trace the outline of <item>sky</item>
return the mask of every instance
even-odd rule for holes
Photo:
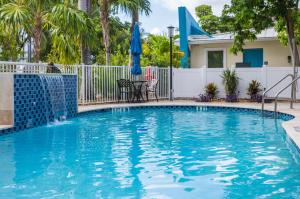
[[[215,15],[220,15],[225,4],[229,4],[230,0],[150,0],[151,4],[152,13],[148,16],[140,16],[140,22],[142,23],[142,27],[147,33],[158,34],[167,33],[167,26],[172,25],[178,28],[178,10],[177,10],[179,6],[186,6],[191,13],[195,18],[195,8],[199,5],[204,4],[211,5]],[[130,19],[124,15],[118,16],[123,20],[131,21]]]

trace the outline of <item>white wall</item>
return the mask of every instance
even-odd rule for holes
[[[221,76],[224,69],[193,68],[191,69],[174,69],[173,78],[174,84],[174,97],[184,97],[189,98],[196,97],[200,94],[204,94],[204,89],[207,84],[212,82],[216,84],[218,88],[219,92],[218,97],[225,98],[225,93],[223,84]],[[261,83],[263,88],[268,88],[270,87],[286,75],[293,72],[293,67],[265,67],[260,68],[239,68],[235,69],[238,75],[239,79],[239,85],[238,89],[240,93],[239,98],[250,98],[247,94],[247,89],[249,84],[252,80],[256,80]],[[277,92],[288,84],[292,80],[288,79],[277,86],[273,91],[268,94],[268,96],[275,96]],[[281,97],[290,97],[290,89],[288,89],[282,93]],[[298,82],[297,93],[297,97],[300,98],[300,82]]]
[[[240,51],[236,56],[230,50],[232,46],[232,43],[216,43],[214,44],[199,44],[191,45],[191,68],[206,67],[206,62],[207,58],[206,51],[210,49],[226,49],[225,58],[226,62],[224,67],[229,68],[234,65],[238,62],[243,62],[243,56]],[[263,55],[264,61],[268,61],[268,66],[274,67],[287,66],[292,66],[292,64],[288,62],[288,56],[290,56],[290,52],[289,48],[281,44],[279,41],[275,40],[276,41],[261,41],[247,42],[244,47],[244,49],[259,48],[263,48]]]

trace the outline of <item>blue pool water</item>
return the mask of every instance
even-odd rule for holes
[[[184,107],[179,108],[156,108],[116,109],[81,116],[56,125],[39,127],[21,132],[0,137],[0,198],[106,198],[144,198],[215,199],[226,198],[230,199],[263,198],[300,198],[300,158],[297,150],[290,142],[281,126],[282,119],[262,118],[259,113],[227,109]]]

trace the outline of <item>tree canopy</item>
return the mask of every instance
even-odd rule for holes
[[[225,20],[224,16],[219,17],[213,14],[212,8],[210,5],[202,4],[195,8],[196,15],[202,28],[207,32],[211,34],[214,34],[220,32],[226,32],[230,31],[229,27],[225,25],[224,19]]]
[[[293,41],[296,41],[299,36],[300,18],[299,10],[298,8],[299,0],[250,0],[246,1],[242,0],[232,0],[230,5],[225,5],[224,9],[223,14],[226,18],[226,25],[230,27],[230,28],[234,34],[234,44],[232,50],[235,53],[242,50],[244,45],[246,41],[251,41],[256,39],[256,35],[260,33],[264,30],[271,27],[275,27],[280,39],[283,43],[288,44],[292,55],[293,55],[294,61],[296,65],[300,65],[298,52],[297,45],[293,45]]]
[[[67,64],[81,63],[84,59],[80,59],[86,56],[90,59],[89,63],[107,64],[109,62],[113,65],[128,65],[129,61],[129,50],[132,24],[127,22],[123,22],[115,15],[122,11],[138,20],[138,15],[142,13],[148,15],[151,11],[149,0],[81,0],[78,1],[74,0],[0,0],[0,60],[16,61],[24,58],[25,46],[31,43],[33,47],[33,56],[35,62],[53,62]],[[85,49],[88,49],[88,54],[82,53]],[[88,9],[81,9],[81,5],[85,8],[88,4]],[[106,18],[102,19],[104,13]]]
[[[168,67],[169,65],[169,53],[170,51],[169,38],[163,35],[149,35],[148,37],[144,39],[143,46],[143,53],[141,59],[141,64],[144,66],[151,66]],[[180,59],[183,55],[178,46],[174,46],[173,53],[173,64],[176,68],[180,66]]]

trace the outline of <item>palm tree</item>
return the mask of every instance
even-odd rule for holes
[[[119,9],[126,13],[130,14],[132,17],[132,27],[138,20],[139,12],[143,13],[143,12],[148,15],[151,12],[149,0],[98,0],[98,4],[100,13],[100,18],[102,27],[103,35],[103,40],[105,48],[106,58],[106,65],[110,65],[110,31],[109,20],[110,14],[112,10],[119,10]]]
[[[6,25],[7,24],[14,26],[20,30],[18,31],[25,31],[29,37],[33,35],[34,47],[34,59],[36,62],[40,61],[42,32],[43,34],[44,16],[49,10],[55,1],[47,0],[15,0],[8,3],[4,4],[0,10],[0,14],[2,19],[6,21]]]
[[[99,9],[100,15],[100,19],[102,28],[103,40],[105,48],[106,60],[106,65],[110,65],[110,36],[109,17],[111,9],[112,4],[110,0],[98,0]]]
[[[133,0],[131,4],[121,1],[119,5],[118,5],[121,10],[127,14],[131,16],[131,33],[133,30],[133,26],[134,28],[135,23],[139,22],[139,14],[145,14],[147,17],[151,12],[151,4],[149,0]]]
[[[32,15],[33,13],[34,23],[33,30],[32,34],[34,43],[34,61],[36,62],[40,61],[41,47],[42,38],[44,21],[43,19],[45,14],[46,14],[51,7],[51,3],[54,3],[49,0],[29,0],[29,10],[30,8]]]
[[[9,60],[17,61],[18,56],[22,51],[22,49],[28,38],[24,33],[30,29],[28,25],[32,20],[32,15],[28,10],[26,4],[22,1],[13,1],[15,2],[7,1],[1,1],[0,14],[1,37],[3,41],[1,45],[3,51],[7,51],[5,58]]]
[[[78,10],[71,1],[67,0],[63,1],[59,0],[12,0],[1,5],[0,10],[0,22],[5,24],[3,25],[12,30],[13,37],[17,40],[20,38],[20,35],[26,33],[27,37],[33,37],[34,43],[34,59],[36,62],[40,61],[41,50],[43,41],[43,33],[48,30],[51,34],[52,44],[52,58],[55,58],[55,61],[59,60],[63,63],[74,63],[74,61],[79,56],[77,55],[80,38],[87,37],[91,39],[86,41],[82,44],[92,43],[94,26],[92,20],[84,13]]]
[[[84,45],[84,43],[82,40],[80,45],[81,51],[81,63],[87,64],[87,66],[90,62],[90,51],[88,46]],[[78,9],[83,11],[84,12],[88,15],[90,14],[91,10],[91,0],[78,0]],[[81,40],[83,39],[82,37]]]
[[[76,63],[79,56],[79,47],[81,42],[85,46],[90,46],[93,42],[95,37],[94,32],[95,32],[94,27],[93,21],[89,18],[87,14],[79,10],[72,4],[68,2],[57,4],[52,8],[50,13],[46,17],[47,21],[47,25],[51,33],[52,37],[52,51],[54,56],[58,56],[61,63]]]
[[[130,15],[132,20],[130,29],[131,35],[132,36],[133,29],[135,24],[139,22],[139,16],[140,12],[142,15],[143,13],[147,15],[147,16],[150,14],[151,10],[151,2],[150,4],[149,0],[134,0],[134,3],[130,4],[122,4],[122,2],[119,6],[125,13]],[[132,57],[130,52],[129,61],[129,65],[132,65]]]

